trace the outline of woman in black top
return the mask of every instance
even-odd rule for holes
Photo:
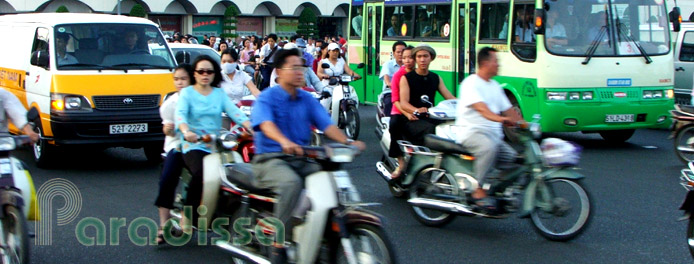
[[[437,91],[446,99],[456,99],[446,87],[441,77],[429,70],[429,65],[436,57],[436,53],[434,49],[427,45],[420,45],[413,50],[416,66],[416,70],[406,74],[400,81],[400,103],[402,110],[411,113],[417,112],[422,113],[427,113],[429,105],[421,102],[421,95],[427,95],[433,103]],[[434,134],[437,122],[428,118],[419,118],[412,115],[405,126],[404,135],[405,139],[416,145],[422,145],[426,134]]]

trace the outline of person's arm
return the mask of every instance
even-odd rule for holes
[[[306,69],[304,73],[305,74],[307,79],[308,79],[308,83],[310,83],[316,91],[316,92],[320,93],[324,91],[326,91],[325,86],[318,77],[312,70],[308,69]]]
[[[188,102],[188,96],[186,90],[188,88],[185,88],[180,92],[178,101],[176,105],[175,118],[175,123],[177,128],[181,131],[183,136],[186,141],[193,142],[197,142],[198,135],[190,130],[188,124],[188,115],[190,110],[190,106]]]
[[[282,148],[283,152],[287,154],[292,154],[303,155],[303,149],[298,145],[287,138],[272,121],[265,121],[260,124],[259,127],[262,132],[267,138],[272,140],[278,142]]]
[[[261,91],[258,89],[251,79],[251,80],[246,83],[246,87],[250,90],[251,94],[255,96],[257,98],[259,95]]]
[[[439,75],[439,83],[438,90],[441,95],[446,99],[456,99],[456,98],[447,88],[441,77]]]
[[[33,128],[27,119],[26,115],[27,111],[25,108],[16,96],[8,91],[2,89],[2,103],[4,108],[7,115],[15,126],[19,129],[25,134],[29,136],[32,142],[37,142],[39,138],[39,135],[33,131]]]
[[[174,136],[175,134],[174,116],[176,104],[172,98],[168,98],[160,107],[160,116],[162,120],[163,127],[162,129],[164,134],[168,136]]]
[[[350,75],[353,75],[357,79],[361,79],[361,76],[352,70],[346,62],[344,64],[344,72]]]
[[[410,97],[410,90],[409,85],[407,80],[404,76],[400,79],[399,90],[400,100],[399,100],[401,108],[401,112],[403,111],[412,114],[417,110],[420,110],[420,112],[426,112],[426,108],[422,109],[418,109],[409,103]]]
[[[478,103],[474,103],[469,106],[470,107],[480,113],[484,118],[494,122],[506,123],[512,121],[512,119],[508,117],[495,114],[489,109],[486,103],[482,102],[476,102]]]
[[[387,87],[391,87],[391,79],[389,75],[387,74],[386,73],[383,77],[383,81],[384,83]]]

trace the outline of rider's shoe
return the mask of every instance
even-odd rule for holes
[[[495,198],[491,197],[485,197],[478,199],[472,198],[473,202],[473,205],[482,211],[486,213],[493,213],[497,211],[497,201]]]
[[[283,264],[287,263],[287,256],[285,248],[281,247],[273,247],[272,250],[270,258],[270,262],[273,264]]]

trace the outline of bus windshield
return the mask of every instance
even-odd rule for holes
[[[595,0],[579,1],[557,0],[545,2],[547,18],[545,37],[545,46],[550,53],[567,56],[630,56],[663,55],[669,53],[669,28],[664,0]]]
[[[176,66],[170,52],[150,52],[158,48],[168,51],[167,45],[158,28],[152,25],[136,24],[107,24],[69,24],[57,25],[54,32],[55,40],[55,51],[57,66],[59,70],[113,69],[170,69]]]

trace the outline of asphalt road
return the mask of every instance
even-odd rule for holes
[[[383,203],[380,207],[372,208],[386,218],[385,228],[394,246],[400,263],[692,263],[685,241],[686,222],[676,222],[681,215],[677,209],[686,192],[679,184],[679,171],[684,165],[674,156],[667,130],[639,130],[626,144],[608,145],[596,134],[565,133],[552,135],[579,143],[584,149],[580,167],[585,175],[584,185],[592,196],[594,209],[592,222],[586,232],[573,241],[562,243],[548,241],[534,232],[529,220],[512,217],[501,220],[460,217],[441,229],[425,227],[414,219],[405,201],[391,197],[384,181],[376,174],[374,164],[382,157],[373,129],[375,125],[375,107],[361,106],[362,127],[360,139],[367,143],[368,151],[347,167],[365,202]],[[29,166],[37,188],[50,179],[62,178],[76,184],[82,199],[81,211],[76,219],[65,225],[58,225],[56,211],[66,203],[62,198],[56,196],[51,205],[41,208],[53,212],[49,231],[51,238],[51,245],[36,245],[32,239],[31,263],[198,263],[225,262],[226,255],[213,246],[202,246],[193,241],[182,247],[165,246],[136,246],[128,237],[127,228],[111,224],[109,219],[124,219],[127,225],[140,216],[157,220],[156,208],[152,205],[158,189],[159,166],[146,164],[143,151],[117,148],[104,150],[93,149],[67,150],[60,157],[58,166],[50,171],[35,168],[29,150],[16,151],[16,156],[26,161]],[[107,232],[106,245],[85,246],[79,243],[75,234],[78,221],[87,217],[94,217],[104,222]],[[95,236],[95,228],[87,228],[87,235]],[[30,230],[38,229],[31,222]]]

